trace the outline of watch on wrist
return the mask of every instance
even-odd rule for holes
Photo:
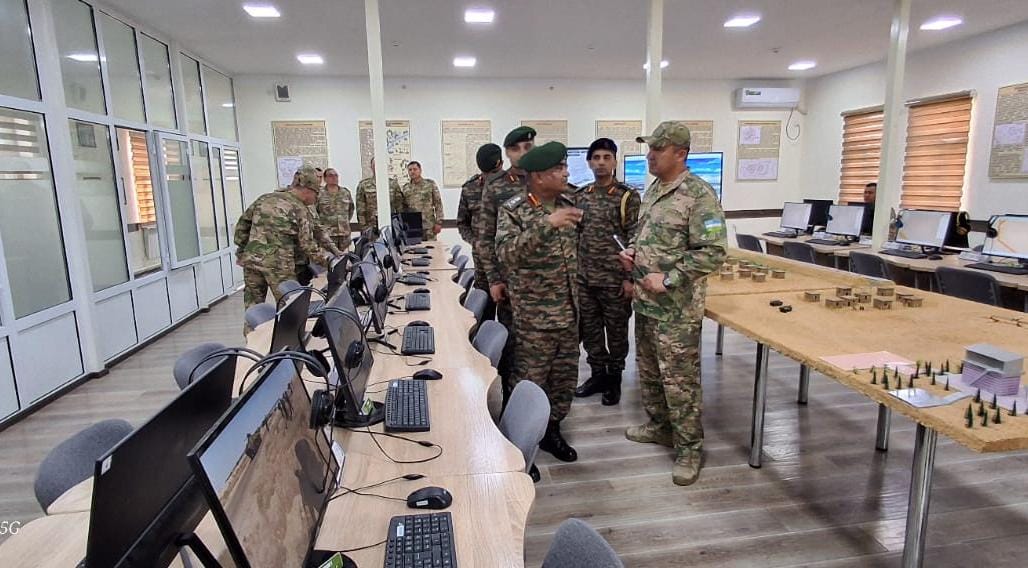
[[[667,289],[671,289],[672,287],[672,283],[671,278],[669,274],[665,273],[662,283],[665,288]]]

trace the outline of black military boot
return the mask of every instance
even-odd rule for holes
[[[545,434],[539,445],[539,448],[550,453],[559,460],[566,462],[573,462],[577,460],[577,452],[567,442],[563,437],[560,431],[560,421],[551,420],[548,426]]]
[[[622,371],[617,371],[615,372],[610,372],[607,376],[607,390],[603,393],[601,403],[606,406],[610,406],[619,404],[621,397]]]
[[[576,388],[575,393],[575,397],[588,397],[598,393],[605,392],[608,379],[608,375],[604,366],[593,367],[591,377],[585,381],[582,385]]]

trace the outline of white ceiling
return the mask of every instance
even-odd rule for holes
[[[380,0],[385,74],[389,76],[561,78],[643,78],[648,0]],[[884,59],[887,53],[893,0],[665,0],[664,58],[671,62],[664,75],[670,79],[728,79],[813,77]],[[263,0],[278,6],[283,17],[266,21],[252,20],[241,8],[243,0],[100,0],[125,16],[179,41],[183,46],[232,74],[307,75],[367,75],[364,0]],[[1028,0],[913,0],[909,48],[914,50],[967,37],[1028,20]],[[463,10],[470,6],[489,6],[497,11],[495,23],[476,27],[463,22]],[[965,24],[945,31],[929,32],[917,29],[923,21],[940,14],[961,16]],[[749,29],[724,29],[721,23],[739,12],[761,13],[763,20]],[[325,65],[305,68],[294,58],[300,52],[322,53]],[[455,69],[451,63],[454,55],[474,55],[479,62],[475,69]],[[788,72],[787,65],[802,58],[818,61],[817,68],[804,72]]]

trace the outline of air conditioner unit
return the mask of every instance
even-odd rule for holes
[[[767,109],[771,108],[794,109],[798,107],[800,100],[800,88],[754,87],[745,87],[736,90],[735,105],[737,109]]]

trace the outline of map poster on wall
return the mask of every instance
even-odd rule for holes
[[[690,146],[690,151],[694,153],[703,153],[713,151],[713,136],[714,122],[711,120],[683,120],[678,121],[689,128],[691,141]]]
[[[642,144],[636,143],[635,138],[643,134],[643,122],[639,120],[596,120],[595,125],[596,138],[611,138],[618,146],[620,156],[641,154],[645,153]]]
[[[998,90],[990,159],[989,178],[1028,178],[1028,83],[1003,87]]]
[[[568,145],[568,120],[521,120],[521,126],[527,126],[536,130],[537,134],[535,140],[535,145],[540,145],[550,141],[556,141],[560,142],[566,146]]]
[[[479,147],[491,141],[491,122],[487,120],[442,120],[441,125],[443,176],[443,186],[448,187],[460,187],[473,175],[478,172],[476,154]]]
[[[770,181],[777,180],[780,154],[781,121],[738,121],[737,170],[736,181]]]
[[[388,174],[389,178],[396,178],[401,186],[409,181],[406,168],[411,158],[411,137],[409,120],[386,120],[386,150],[389,157]],[[372,121],[368,120],[361,120],[358,124],[361,167],[361,178],[367,178],[373,176],[370,163],[374,155],[374,141]]]
[[[279,185],[285,187],[292,183],[293,175],[300,166],[307,165],[323,168],[328,167],[328,147],[326,121],[313,121],[272,121],[273,149],[276,162],[276,169]]]

